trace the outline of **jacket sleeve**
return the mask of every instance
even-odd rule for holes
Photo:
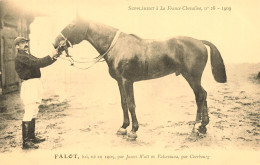
[[[42,58],[37,58],[33,56],[19,56],[21,57],[17,59],[20,61],[20,62],[25,64],[30,67],[41,68],[45,67],[52,64],[52,63],[56,61],[57,60],[53,60],[50,56],[46,56]]]

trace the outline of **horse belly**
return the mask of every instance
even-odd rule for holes
[[[160,58],[157,57],[152,59],[148,58],[144,59],[136,57],[121,64],[121,67],[118,67],[119,71],[120,69],[121,76],[129,80],[134,81],[139,81],[144,80],[153,79],[165,76],[175,72],[177,68],[177,64],[169,57],[164,56]]]
[[[166,42],[154,42],[150,43],[146,52],[146,56],[147,70],[146,76],[147,74],[147,79],[150,79],[162,77],[175,72],[179,70],[180,64],[179,55],[177,55],[178,51],[177,46],[176,44],[169,47],[169,43],[165,41]]]
[[[152,61],[149,62],[147,68],[146,78],[149,79],[159,78],[170,74],[176,72],[177,68],[178,70],[178,65],[173,59],[166,55],[164,55],[164,56],[156,60]]]

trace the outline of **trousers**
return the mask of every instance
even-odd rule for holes
[[[20,96],[24,106],[24,112],[23,121],[30,121],[34,118],[37,118],[38,113],[40,104],[42,99],[42,84],[40,79],[39,78],[36,78],[32,79],[26,80],[22,82]]]

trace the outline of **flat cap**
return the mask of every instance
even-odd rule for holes
[[[14,41],[14,45],[18,45],[20,42],[25,41],[30,41],[30,40],[23,37],[17,37]]]

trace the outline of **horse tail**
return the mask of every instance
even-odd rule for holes
[[[225,83],[227,80],[225,66],[223,60],[219,51],[216,47],[215,45],[208,41],[202,40],[202,43],[210,47],[211,66],[212,72],[213,75],[215,80],[220,83]]]

